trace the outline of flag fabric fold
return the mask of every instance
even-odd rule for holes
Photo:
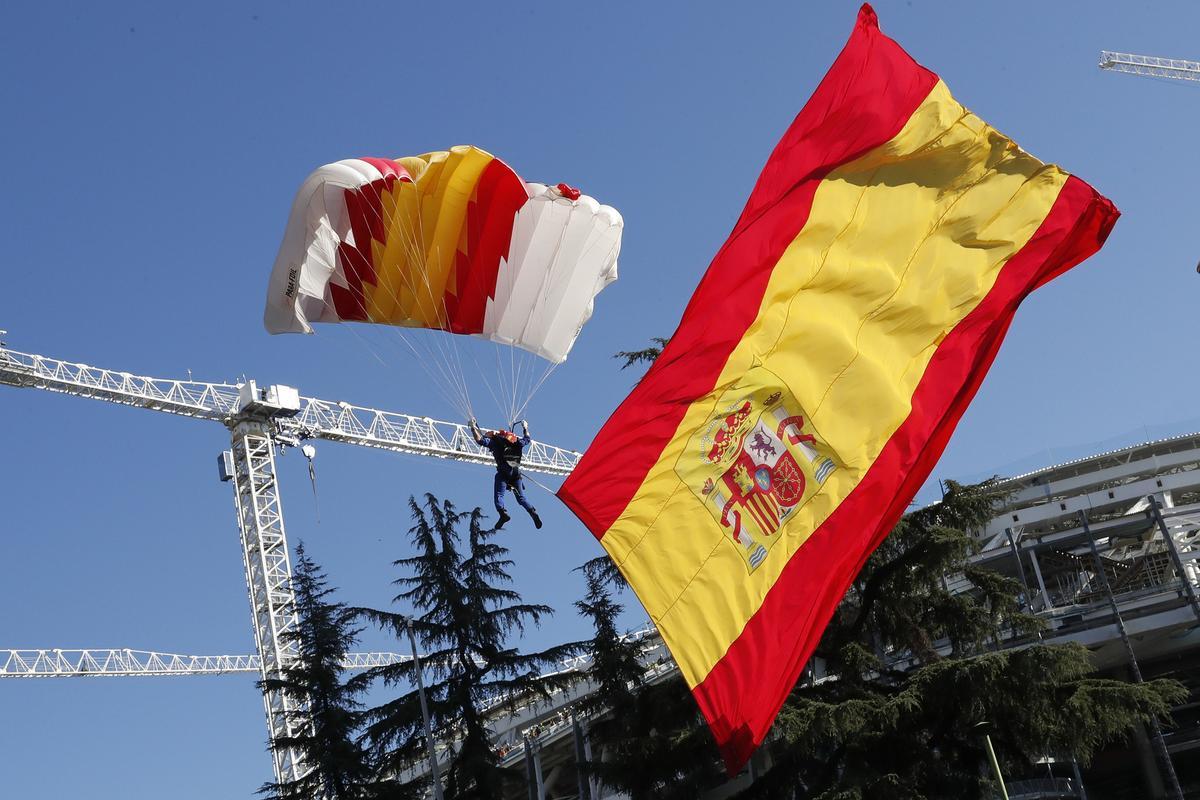
[[[988,369],[1019,304],[1031,291],[1100,249],[1119,212],[1083,181],[1037,160],[955,101],[942,81],[880,32],[875,13],[864,5],[848,43],[771,155],[732,233],[708,269],[659,359],[607,422],[559,493],[619,566],[663,635],[716,738],[731,775],[740,769],[761,742],[848,586],[924,482]]]

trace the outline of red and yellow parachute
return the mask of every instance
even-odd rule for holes
[[[299,190],[270,280],[264,321],[269,332],[312,332],[312,323],[350,321],[434,329],[477,336],[529,350],[555,364],[564,360],[592,310],[594,296],[616,278],[623,223],[620,213],[561,183],[556,187],[523,182],[507,164],[472,145],[392,160],[372,158],[343,160],[316,170]]]

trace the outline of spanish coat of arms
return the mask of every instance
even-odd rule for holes
[[[676,465],[676,473],[684,480],[717,521],[742,556],[751,572],[762,564],[785,522],[813,495],[838,467],[800,411],[799,406],[777,376],[761,366],[750,370],[742,380],[721,395],[708,422],[693,435]]]

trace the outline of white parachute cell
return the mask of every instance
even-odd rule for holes
[[[592,314],[594,296],[617,277],[617,266],[623,222],[617,211],[586,196],[571,201],[555,189],[539,184],[527,184],[531,200],[516,214],[510,260],[502,266],[494,300],[489,302],[484,322],[484,334],[497,341],[520,346],[556,363],[564,360],[583,325]]]

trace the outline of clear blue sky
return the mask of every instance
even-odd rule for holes
[[[265,285],[295,189],[314,166],[358,155],[396,156],[472,142],[502,156],[527,180],[568,181],[621,210],[627,222],[619,281],[603,293],[576,349],[529,409],[537,437],[581,450],[632,384],[609,355],[671,332],[694,285],[734,221],[769,150],[814,87],[851,30],[857,2],[816,3],[467,3],[454,5],[267,3],[9,3],[0,12],[0,149],[6,166],[0,213],[3,254],[0,323],[13,347],[141,374],[288,383],[313,396],[435,416],[450,414],[411,363],[382,369],[352,336],[268,337],[260,322]],[[1200,9],[1193,3],[1012,2],[997,4],[887,0],[877,3],[883,29],[944,78],[961,101],[1041,158],[1058,162],[1111,197],[1125,214],[1102,253],[1026,302],[987,381],[934,475],[975,476],[1084,454],[1075,445],[1197,428],[1195,196],[1200,87],[1101,73],[1095,66],[1101,48],[1199,58]],[[0,647],[126,647],[188,653],[249,653],[253,645],[229,487],[218,482],[214,463],[228,439],[217,425],[37,392],[1,388]],[[8,794],[49,797],[248,797],[270,774],[261,704],[250,677],[0,681],[0,768]],[[329,444],[318,447],[321,520],[317,522],[302,460],[293,453],[281,462],[289,535],[304,540],[351,604],[386,604],[393,559],[406,554],[404,498],[425,490],[486,507],[491,476],[484,470]],[[561,610],[529,643],[544,644],[587,634],[570,606],[582,587],[570,570],[600,549],[556,500],[535,489],[548,525],[538,533],[520,516],[509,535],[520,590]],[[363,649],[395,647],[383,636],[368,634]]]

